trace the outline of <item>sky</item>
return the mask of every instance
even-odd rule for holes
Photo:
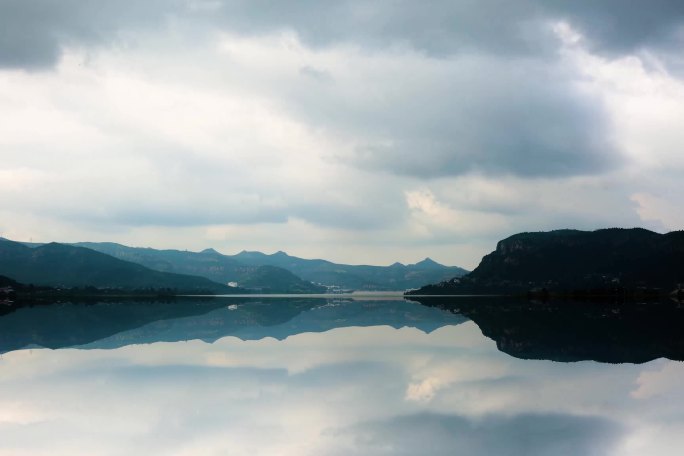
[[[684,152],[684,3],[678,0],[652,0],[648,2],[532,0],[355,1],[165,0],[104,2],[91,0],[0,0],[0,236],[22,241],[113,241],[130,245],[197,250],[212,247],[223,253],[258,250],[358,264],[414,263],[428,256],[445,264],[474,268],[498,240],[519,232],[566,228],[645,227],[662,233],[684,227]]]

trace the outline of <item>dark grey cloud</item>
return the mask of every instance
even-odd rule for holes
[[[438,63],[429,60],[406,61],[381,73],[373,69],[366,78],[362,68],[358,68],[365,85],[357,90],[370,96],[349,99],[349,94],[356,90],[339,77],[335,87],[313,87],[308,84],[292,90],[290,107],[309,124],[331,129],[356,140],[356,151],[338,158],[343,162],[362,169],[424,178],[463,175],[474,172],[499,175],[504,174],[533,177],[590,175],[621,167],[625,158],[611,141],[611,125],[608,113],[599,97],[581,91],[576,83],[583,78],[576,69],[557,61],[526,58],[509,60],[491,57],[467,56]]]
[[[607,123],[606,116],[596,101],[572,94],[572,88],[549,80],[509,81],[503,76],[504,82],[511,83],[510,93],[503,87],[477,87],[472,90],[491,93],[476,100],[461,100],[458,93],[442,93],[445,98],[453,100],[454,106],[436,110],[429,108],[417,114],[423,118],[415,125],[397,129],[390,146],[371,144],[359,147],[351,162],[360,167],[422,177],[434,177],[466,174],[474,171],[492,174],[511,174],[534,177],[597,174],[619,165],[623,159],[606,137]],[[428,129],[423,123],[427,120],[432,122]]]
[[[505,0],[489,0],[484,2],[472,0],[423,2],[415,2],[408,0],[396,0],[388,2],[325,1],[307,0],[295,2],[271,2],[267,0],[246,1],[225,1],[220,9],[221,17],[227,27],[245,34],[266,33],[280,29],[294,29],[305,43],[314,47],[328,46],[341,43],[351,43],[372,48],[400,45],[412,47],[433,55],[445,55],[472,49],[486,49],[497,52],[530,52],[545,48],[545,44],[538,40],[538,26],[529,22],[536,14],[536,5],[532,2],[511,3]]]
[[[224,1],[168,0],[103,2],[94,0],[3,0],[0,4],[0,67],[42,68],[54,65],[63,46],[73,44],[104,44],[116,39],[122,31],[157,27],[172,17],[175,23],[186,23],[198,30],[214,28],[240,34],[255,35],[293,29],[307,45],[318,48],[347,42],[366,48],[406,46],[438,57],[461,52],[481,51],[507,55],[548,53],[557,47],[546,25],[549,20],[567,20],[587,34],[597,49],[613,52],[625,52],[645,46],[673,46],[681,43],[681,29],[684,23],[684,3],[677,0],[654,0],[647,2],[626,2],[619,0],[586,0],[569,2],[560,0],[474,0],[419,2],[404,0],[370,2],[305,0],[293,2],[274,2],[266,0],[228,0]]]
[[[628,1],[618,0],[591,0],[569,1],[559,0],[538,1],[548,9],[544,12],[551,17],[555,16],[569,21],[590,39],[595,49],[612,53],[630,52],[648,46],[669,48],[674,46],[681,47],[683,38],[682,33],[684,25],[684,2],[673,0]]]
[[[55,66],[65,46],[108,45],[120,38],[119,33],[127,29],[143,27],[152,27],[163,21],[166,15],[178,9],[182,2],[173,0],[166,2],[159,0],[140,2],[135,1],[105,2],[94,0],[1,0],[0,5],[0,68],[44,69]]]
[[[461,454],[466,455],[546,456],[603,455],[611,453],[624,432],[618,424],[602,418],[554,414],[522,415],[507,417],[491,417],[473,420],[454,415],[443,415],[427,413],[400,417],[385,421],[365,423],[340,432],[337,436],[352,440],[351,448],[343,448],[332,454],[395,455],[414,455],[418,454],[447,455]]]
[[[267,0],[224,1],[218,11],[226,26],[243,33],[262,33],[278,29],[294,29],[307,44],[314,46],[325,46],[342,42],[356,43],[365,46],[383,46],[404,44],[432,55],[447,55],[464,51],[476,50],[509,54],[521,54],[546,52],[554,48],[546,25],[552,20],[567,20],[587,34],[597,49],[613,52],[627,52],[645,46],[660,46],[681,43],[681,33],[678,39],[677,34],[684,25],[684,3],[677,0],[657,0],[645,2],[626,2],[622,0],[525,0],[513,2],[505,0],[439,0],[428,2],[416,2],[409,0],[395,0],[388,2],[359,2],[348,0],[323,2],[315,0],[273,3]]]

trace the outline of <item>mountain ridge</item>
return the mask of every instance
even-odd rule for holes
[[[233,293],[237,291],[225,285],[201,277],[157,271],[138,264],[122,260],[91,249],[52,242],[34,247],[28,247],[21,243],[4,240],[0,244],[0,274],[18,282],[43,286],[71,288],[80,287],[108,288],[129,290],[138,289],[154,289],[181,290],[185,292]]]
[[[288,271],[304,281],[312,282],[316,286],[325,285],[330,291],[338,289],[377,291],[389,291],[402,290],[465,274],[467,270],[454,266],[444,266],[428,258],[412,265],[405,265],[398,263],[388,266],[358,265],[341,264],[321,259],[305,259],[293,256],[281,251],[271,254],[244,250],[234,255],[225,255],[213,249],[205,249],[199,252],[184,251],[171,249],[161,250],[144,247],[130,247],[122,244],[82,242],[74,245],[86,247],[129,261],[135,262],[156,270],[199,275],[221,283],[236,282],[240,285],[261,266],[275,266]]]

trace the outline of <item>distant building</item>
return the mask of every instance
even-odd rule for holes
[[[14,291],[14,290],[11,286],[8,286],[4,287],[0,287],[0,295],[8,295],[13,293]]]

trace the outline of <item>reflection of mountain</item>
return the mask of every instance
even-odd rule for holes
[[[684,325],[684,308],[673,302],[641,304],[629,303],[614,304],[596,303],[558,302],[543,303],[501,298],[413,298],[423,304],[448,310],[467,317],[475,322],[486,336],[494,340],[500,350],[514,357],[525,359],[545,359],[564,362],[587,360],[614,363],[641,363],[662,357],[674,360],[684,360],[684,339],[680,330]]]
[[[465,321],[464,317],[407,301],[368,301],[305,299],[216,298],[212,299],[179,299],[167,302],[139,302],[133,301],[90,304],[56,304],[21,308],[0,318],[0,353],[33,346],[53,348],[84,346],[84,348],[114,348],[132,344],[199,339],[209,342],[231,335],[247,340],[271,337],[281,339],[304,332],[321,332],[340,327],[386,325],[396,327],[410,326],[428,332],[443,326],[458,324]]]
[[[202,314],[221,306],[219,302],[211,300],[199,300],[188,302],[171,301],[167,302],[157,301],[139,301],[128,300],[112,302],[100,302],[93,304],[53,303],[55,304],[22,307],[6,315],[0,316],[0,352],[6,352],[26,347],[35,346],[50,348],[58,348],[88,343],[126,330],[144,325],[156,320]]]

